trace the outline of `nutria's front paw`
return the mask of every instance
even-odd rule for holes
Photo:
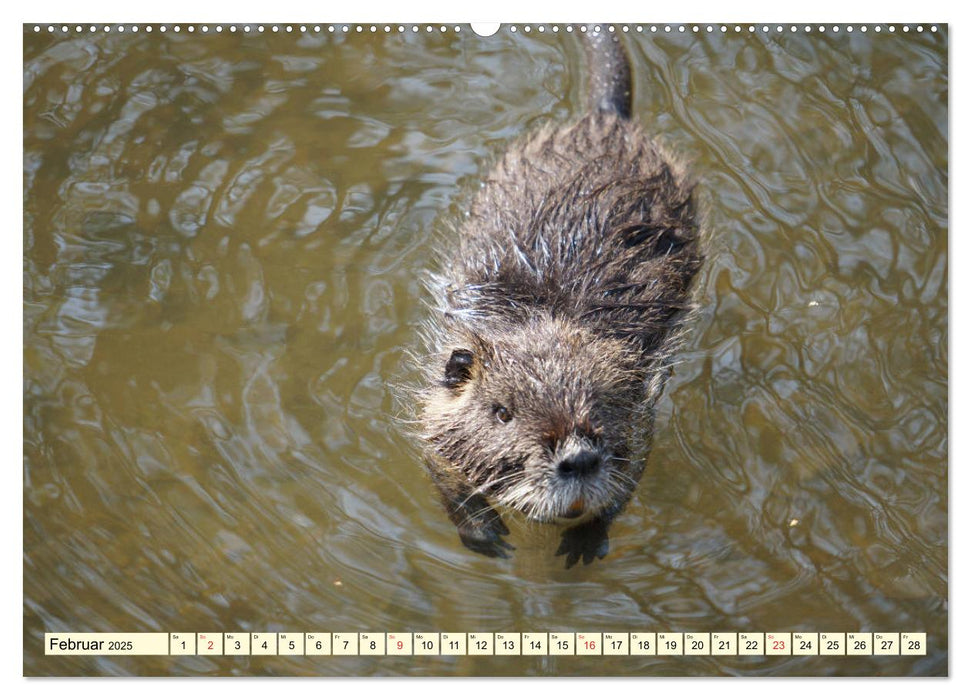
[[[502,535],[508,535],[509,531],[499,516],[495,516],[489,519],[480,521],[473,525],[467,525],[459,528],[458,532],[462,543],[472,551],[491,557],[500,558],[510,558],[509,552],[516,548],[502,539]]]
[[[563,534],[561,542],[555,556],[566,555],[566,569],[572,568],[582,557],[584,565],[590,564],[596,558],[604,558],[609,550],[608,523],[600,519],[596,519],[568,529]]]

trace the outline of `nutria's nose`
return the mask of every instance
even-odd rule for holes
[[[582,478],[594,473],[599,469],[601,462],[600,455],[596,452],[589,450],[584,450],[568,457],[559,462],[557,466],[557,470],[560,475],[565,478]]]

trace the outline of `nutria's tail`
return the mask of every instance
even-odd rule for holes
[[[604,25],[599,32],[590,27],[584,35],[589,77],[589,108],[594,111],[614,113],[625,119],[630,119],[632,93],[630,64],[627,54],[618,37],[613,33],[608,32]]]

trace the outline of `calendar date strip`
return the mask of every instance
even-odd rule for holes
[[[346,632],[228,632],[224,633],[45,633],[45,655],[172,656],[555,656],[795,656],[805,655],[858,656],[886,655],[891,656],[926,655],[926,633],[908,632],[850,632],[844,633],[766,632],[632,632],[628,633],[602,632],[442,633]]]

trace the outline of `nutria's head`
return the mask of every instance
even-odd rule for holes
[[[642,412],[651,383],[634,350],[625,341],[597,336],[577,323],[540,315],[503,326],[478,323],[475,332],[459,329],[452,332],[428,375],[434,386],[425,392],[422,410],[423,436],[436,456],[451,469],[459,470],[482,494],[537,521],[581,521],[625,504],[640,477],[640,468],[631,459],[630,434]]]

